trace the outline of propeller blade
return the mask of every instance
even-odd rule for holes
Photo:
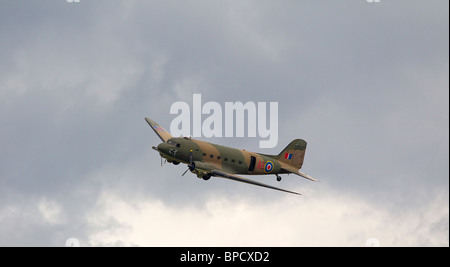
[[[195,169],[195,163],[193,161],[193,154],[192,150],[190,150],[189,155],[189,162],[188,166],[189,170],[194,171]]]
[[[185,171],[184,172],[182,175],[182,177],[186,174],[189,169],[189,168]]]

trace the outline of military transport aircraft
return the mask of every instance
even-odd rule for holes
[[[277,181],[281,181],[279,174],[287,174],[292,173],[313,181],[318,181],[307,174],[298,171],[302,166],[305,154],[307,143],[301,139],[297,139],[293,141],[278,155],[269,155],[256,153],[248,151],[214,144],[186,137],[175,138],[168,132],[155,122],[148,118],[144,118],[147,122],[163,142],[156,147],[151,147],[160,153],[160,156],[164,158],[170,163],[177,165],[181,163],[187,164],[188,168],[182,175],[183,176],[188,170],[205,180],[209,180],[212,176],[217,177],[224,178],[294,194],[300,195],[300,193],[279,188],[238,176],[235,174],[248,175],[276,175]]]

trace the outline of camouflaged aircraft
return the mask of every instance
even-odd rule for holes
[[[186,137],[174,137],[168,132],[155,122],[148,118],[144,118],[162,141],[157,147],[153,146],[154,150],[158,151],[161,157],[166,159],[170,163],[177,165],[181,163],[187,164],[188,168],[182,175],[183,177],[188,170],[205,180],[209,180],[212,176],[223,178],[281,191],[299,195],[300,193],[283,189],[245,178],[237,175],[275,175],[278,182],[282,180],[279,174],[288,174],[292,173],[302,177],[314,181],[318,181],[307,174],[298,171],[303,165],[307,143],[301,139],[293,140],[279,155],[267,155],[219,145]]]

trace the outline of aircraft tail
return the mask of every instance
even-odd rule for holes
[[[295,139],[275,158],[279,161],[284,162],[294,167],[298,170],[302,167],[305,155],[307,144],[307,142],[301,139]]]

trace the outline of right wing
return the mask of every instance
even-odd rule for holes
[[[290,191],[283,189],[275,187],[262,183],[252,180],[235,175],[224,172],[217,170],[211,170],[211,175],[218,177],[230,179],[236,181],[250,184],[267,188],[281,191],[298,195],[302,195],[301,194],[293,191]]]
[[[221,168],[214,164],[202,162],[200,161],[194,161],[194,165],[196,169],[208,172],[213,176],[221,178],[224,178],[232,180],[249,184],[263,187],[293,194],[300,195],[302,194],[296,192],[283,189],[272,186],[262,183],[233,174],[228,173],[222,170],[218,170]]]
[[[145,119],[158,136],[163,142],[168,142],[166,141],[173,137],[172,135],[152,120],[148,118],[145,118]]]

